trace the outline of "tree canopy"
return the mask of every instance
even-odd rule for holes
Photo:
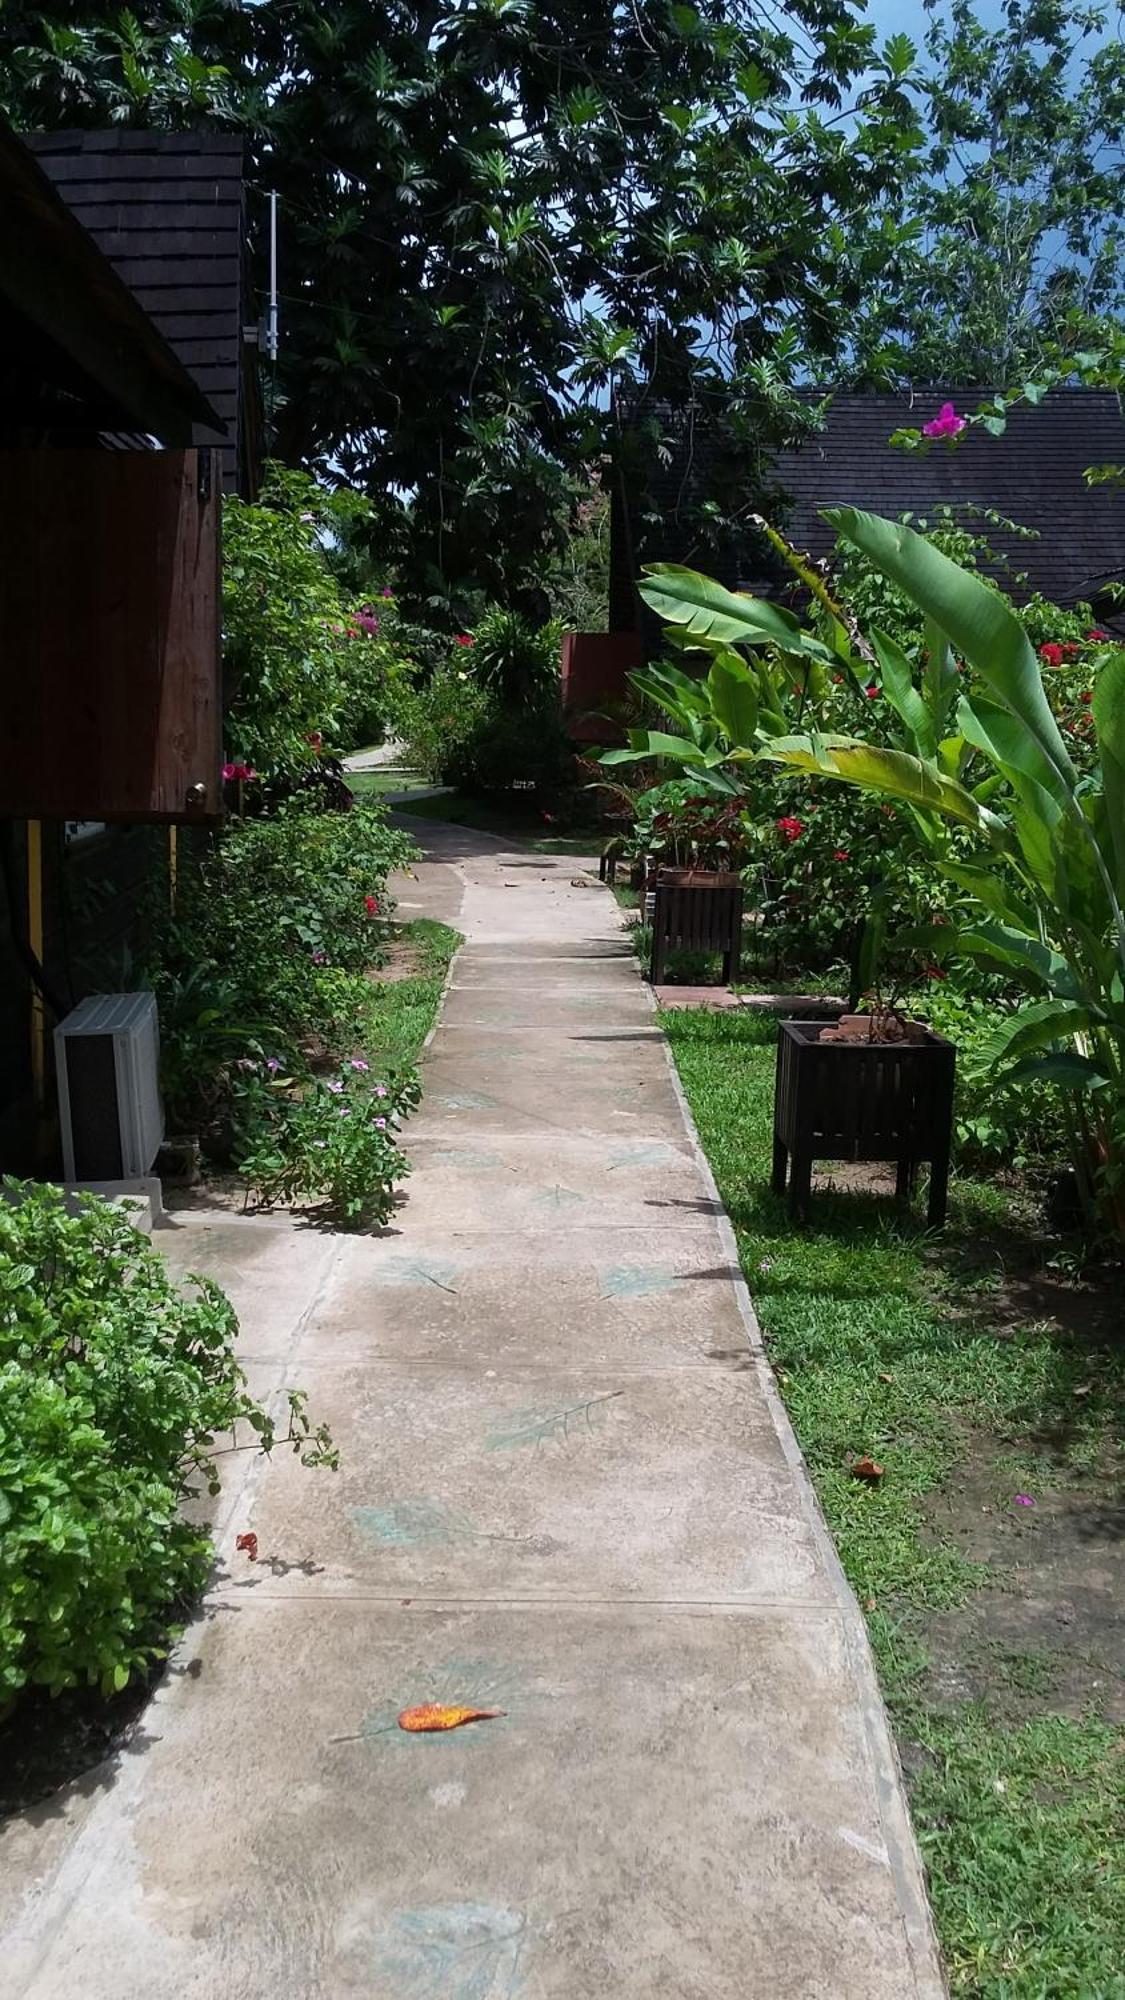
[[[882,283],[882,307],[871,297],[855,355],[859,372],[912,381],[1002,387],[1035,372],[1042,362],[1105,343],[1125,307],[1125,43],[1110,29],[1106,9],[1065,0],[1006,0],[1000,22],[985,24],[971,0],[926,0],[929,22],[920,81],[928,144],[907,199],[917,233],[915,248]]]
[[[13,0],[0,22],[8,110],[17,124],[188,124],[213,117],[246,129],[254,185],[280,191],[283,352],[276,387],[276,452],[352,479],[380,503],[379,529],[418,591],[437,594],[470,581],[502,594],[533,572],[551,525],[570,503],[573,477],[615,447],[615,397],[632,382],[681,409],[715,409],[749,443],[779,421],[785,380],[844,351],[873,273],[894,264],[902,237],[898,199],[921,139],[907,84],[912,50],[901,36],[882,46],[851,0],[793,0],[782,13],[750,1],[416,0],[157,0],[129,15],[94,0],[60,0],[46,20],[36,6]]]

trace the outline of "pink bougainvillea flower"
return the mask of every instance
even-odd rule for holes
[[[805,830],[805,822],[794,816],[783,816],[777,820],[776,825],[778,830],[788,842],[793,842],[800,838]]]
[[[369,916],[374,916],[378,914],[380,905],[378,899],[374,896],[369,894],[364,897],[365,910]]]
[[[464,648],[472,647],[474,643],[473,635],[465,633],[455,635],[454,642],[457,646]]]
[[[936,438],[958,436],[967,426],[967,419],[958,415],[952,402],[947,402],[941,406],[936,416],[922,426],[922,434],[927,437]]]
[[[1111,636],[1104,628],[1092,627],[1085,634],[1086,643],[1108,642]]]
[[[1016,1504],[1025,1507],[1035,1507],[1036,1502],[1031,1496],[1023,1494],[1017,1494],[1014,1498]]]
[[[257,775],[253,768],[244,762],[224,763],[222,776],[225,782],[246,782],[253,781]]]
[[[850,851],[838,847],[833,854],[833,859],[838,862],[847,862],[850,858]]]
[[[1039,648],[1039,657],[1048,665],[1056,668],[1062,666],[1064,655],[1063,645],[1053,642],[1043,643]]]
[[[393,590],[388,586],[384,586],[380,594],[383,600],[388,600],[393,598],[394,594]]]
[[[369,607],[364,607],[356,616],[355,622],[358,628],[370,637],[376,637],[380,630],[380,622]]]

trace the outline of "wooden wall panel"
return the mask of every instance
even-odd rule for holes
[[[220,454],[214,450],[172,452],[53,451],[0,453],[0,669],[5,725],[0,734],[0,816],[16,818],[193,821],[219,815],[221,808]]]

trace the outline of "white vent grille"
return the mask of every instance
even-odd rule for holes
[[[134,1179],[148,1175],[164,1135],[158,1078],[159,1041],[156,1002],[151,992],[90,996],[55,1028],[55,1041],[65,1178],[69,1181]]]

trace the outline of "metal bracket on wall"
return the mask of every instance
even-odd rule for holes
[[[212,481],[213,471],[212,460],[213,454],[210,448],[200,448],[197,454],[197,491],[199,502],[204,505],[210,500],[212,492]]]

